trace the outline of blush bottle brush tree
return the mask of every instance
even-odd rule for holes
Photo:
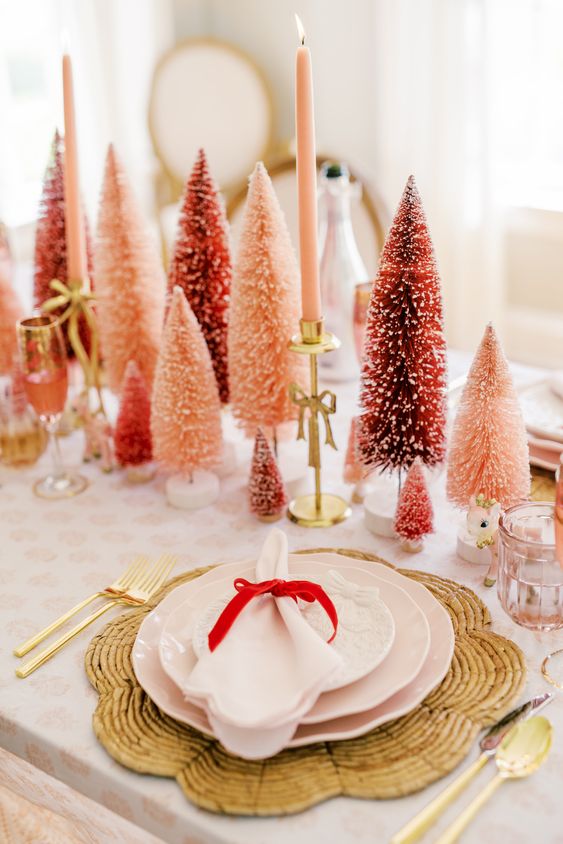
[[[152,385],[162,330],[165,292],[165,279],[159,254],[138,207],[122,166],[111,144],[107,153],[104,178],[100,202],[95,250],[95,267],[100,337],[103,349],[108,384],[115,391],[119,391],[129,359],[135,361],[149,389]]]
[[[493,326],[489,323],[475,355],[460,401],[454,422],[448,459],[447,494],[450,501],[462,508],[467,508],[471,498],[481,495],[486,499],[494,499],[506,508],[528,498],[530,493],[529,456],[526,431],[516,392],[506,359]]]
[[[400,492],[394,525],[396,534],[401,538],[403,551],[416,552],[422,550],[424,537],[433,532],[433,509],[431,500],[425,480],[424,471],[419,458],[417,458],[408,471],[405,482]]]
[[[162,466],[175,474],[166,481],[166,492],[169,504],[186,509],[195,509],[212,503],[218,497],[219,485],[217,476],[209,471],[221,462],[223,446],[221,422],[221,404],[210,355],[201,328],[189,306],[181,288],[174,287],[156,368],[152,397],[151,424],[154,457]]]
[[[508,365],[494,328],[489,323],[475,355],[460,401],[454,422],[448,458],[447,495],[450,501],[467,512],[466,523],[460,527],[457,540],[457,554],[468,561],[491,565],[490,572],[485,581],[487,586],[495,582],[496,556],[496,537],[500,510],[527,499],[530,493],[530,477],[528,443],[525,425]]]
[[[258,428],[256,432],[248,489],[250,509],[261,521],[270,522],[278,520],[282,515],[287,504],[287,495],[277,463],[262,429]]]
[[[442,292],[433,249],[421,200],[412,175],[408,180],[382,251],[377,279],[372,289],[366,327],[360,396],[361,410],[358,427],[358,456],[369,474],[379,469],[381,489],[366,497],[366,520],[372,519],[372,530],[392,536],[394,504],[388,513],[385,502],[397,495],[402,471],[408,469],[417,457],[429,468],[440,464],[445,456],[446,402],[446,346],[443,330]],[[391,484],[390,473],[399,476]]]
[[[154,476],[154,468],[151,464],[152,458],[152,440],[150,426],[151,405],[147,386],[138,366],[134,360],[130,360],[127,365],[120,393],[120,405],[114,432],[114,443],[115,457],[119,465],[127,468],[127,479],[133,483],[148,481]]]
[[[299,276],[297,263],[284,217],[269,176],[263,164],[258,162],[250,179],[233,279],[229,340],[229,361],[232,409],[233,415],[248,437],[254,437],[258,426],[276,442],[276,433],[281,425],[297,417],[298,407],[291,401],[288,388],[293,381],[307,390],[308,372],[306,357],[290,352],[288,342],[299,328]]]
[[[0,269],[0,375],[7,375],[12,371],[13,363],[17,350],[16,322],[23,317],[23,307],[17,294],[8,277]]]
[[[43,303],[57,294],[50,286],[52,280],[57,279],[65,284],[69,281],[67,271],[64,181],[64,142],[59,133],[55,132],[50,158],[44,178],[35,238],[34,265],[34,282],[33,295],[35,307],[40,308]],[[91,287],[93,287],[93,265],[90,232],[87,218],[84,213],[84,224],[87,265]],[[83,318],[79,322],[80,335],[87,353],[90,347],[88,329]],[[67,323],[63,323],[62,330],[65,337],[69,356],[73,358],[74,352],[67,338]],[[57,311],[51,312],[58,317],[64,309],[63,307]]]
[[[169,270],[168,285],[169,295],[176,284],[180,286],[200,325],[210,353],[221,401],[225,405],[229,400],[229,382],[227,356],[227,336],[229,299],[232,273],[227,222],[222,199],[210,174],[204,150],[200,149],[191,174],[188,180],[182,201],[174,250]]]

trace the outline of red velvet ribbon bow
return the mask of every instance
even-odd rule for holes
[[[274,579],[257,583],[253,583],[243,578],[236,578],[233,583],[237,593],[225,608],[217,620],[208,637],[210,651],[214,651],[226,635],[238,616],[251,600],[255,597],[266,594],[271,594],[275,597],[290,597],[297,603],[298,598],[310,603],[317,600],[326,612],[333,626],[333,633],[328,642],[332,642],[336,635],[338,624],[338,618],[336,609],[331,599],[320,585],[306,580],[298,580],[288,581],[281,579]]]

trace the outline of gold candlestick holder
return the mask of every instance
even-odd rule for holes
[[[308,465],[314,469],[315,485],[315,494],[300,496],[291,501],[288,508],[288,516],[290,520],[302,526],[311,527],[327,527],[338,523],[348,518],[351,513],[348,503],[340,496],[321,492],[321,464],[319,415],[321,416],[325,427],[325,443],[336,449],[329,417],[336,412],[336,395],[328,390],[318,392],[318,355],[337,349],[341,342],[333,335],[324,331],[324,319],[314,321],[300,320],[301,333],[293,337],[289,345],[292,352],[309,356],[310,366],[310,396],[294,383],[289,388],[292,400],[299,408],[299,415],[297,439],[308,439],[309,449]],[[308,437],[305,432],[305,422],[307,414]]]

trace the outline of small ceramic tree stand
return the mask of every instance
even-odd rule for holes
[[[424,546],[424,543],[422,539],[416,540],[408,540],[406,539],[401,541],[401,550],[410,553],[417,553],[423,550]]]
[[[310,490],[309,488],[307,467],[303,466],[302,454],[297,455],[288,450],[282,445],[279,449],[278,464],[288,496],[291,499],[307,494]]]
[[[214,474],[221,479],[230,476],[236,471],[238,463],[237,456],[236,446],[234,442],[229,440],[223,439],[223,453],[221,462],[214,468]]]
[[[468,562],[485,566],[490,565],[491,559],[491,550],[490,546],[479,548],[476,544],[475,537],[468,532],[465,520],[459,525],[457,537],[457,555],[462,559]]]
[[[217,475],[205,470],[195,469],[191,476],[176,474],[168,478],[165,485],[166,496],[169,504],[177,509],[194,510],[209,506],[215,502],[219,496],[220,486]]]
[[[153,462],[149,462],[139,465],[126,467],[125,476],[128,483],[133,484],[142,484],[151,481],[154,477],[156,473],[156,466]]]
[[[370,484],[371,491],[364,498],[364,516],[366,527],[373,533],[380,536],[392,538],[396,536],[394,523],[398,500],[398,487],[397,478],[392,476],[371,475]]]

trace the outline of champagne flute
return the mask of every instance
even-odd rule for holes
[[[33,316],[18,322],[17,327],[19,350],[26,394],[50,438],[53,457],[53,469],[50,474],[36,482],[33,489],[38,496],[50,499],[60,499],[74,496],[83,491],[88,483],[85,478],[77,474],[67,472],[63,466],[57,432],[66,401],[68,385],[67,361],[64,341],[58,320],[50,316]]]

